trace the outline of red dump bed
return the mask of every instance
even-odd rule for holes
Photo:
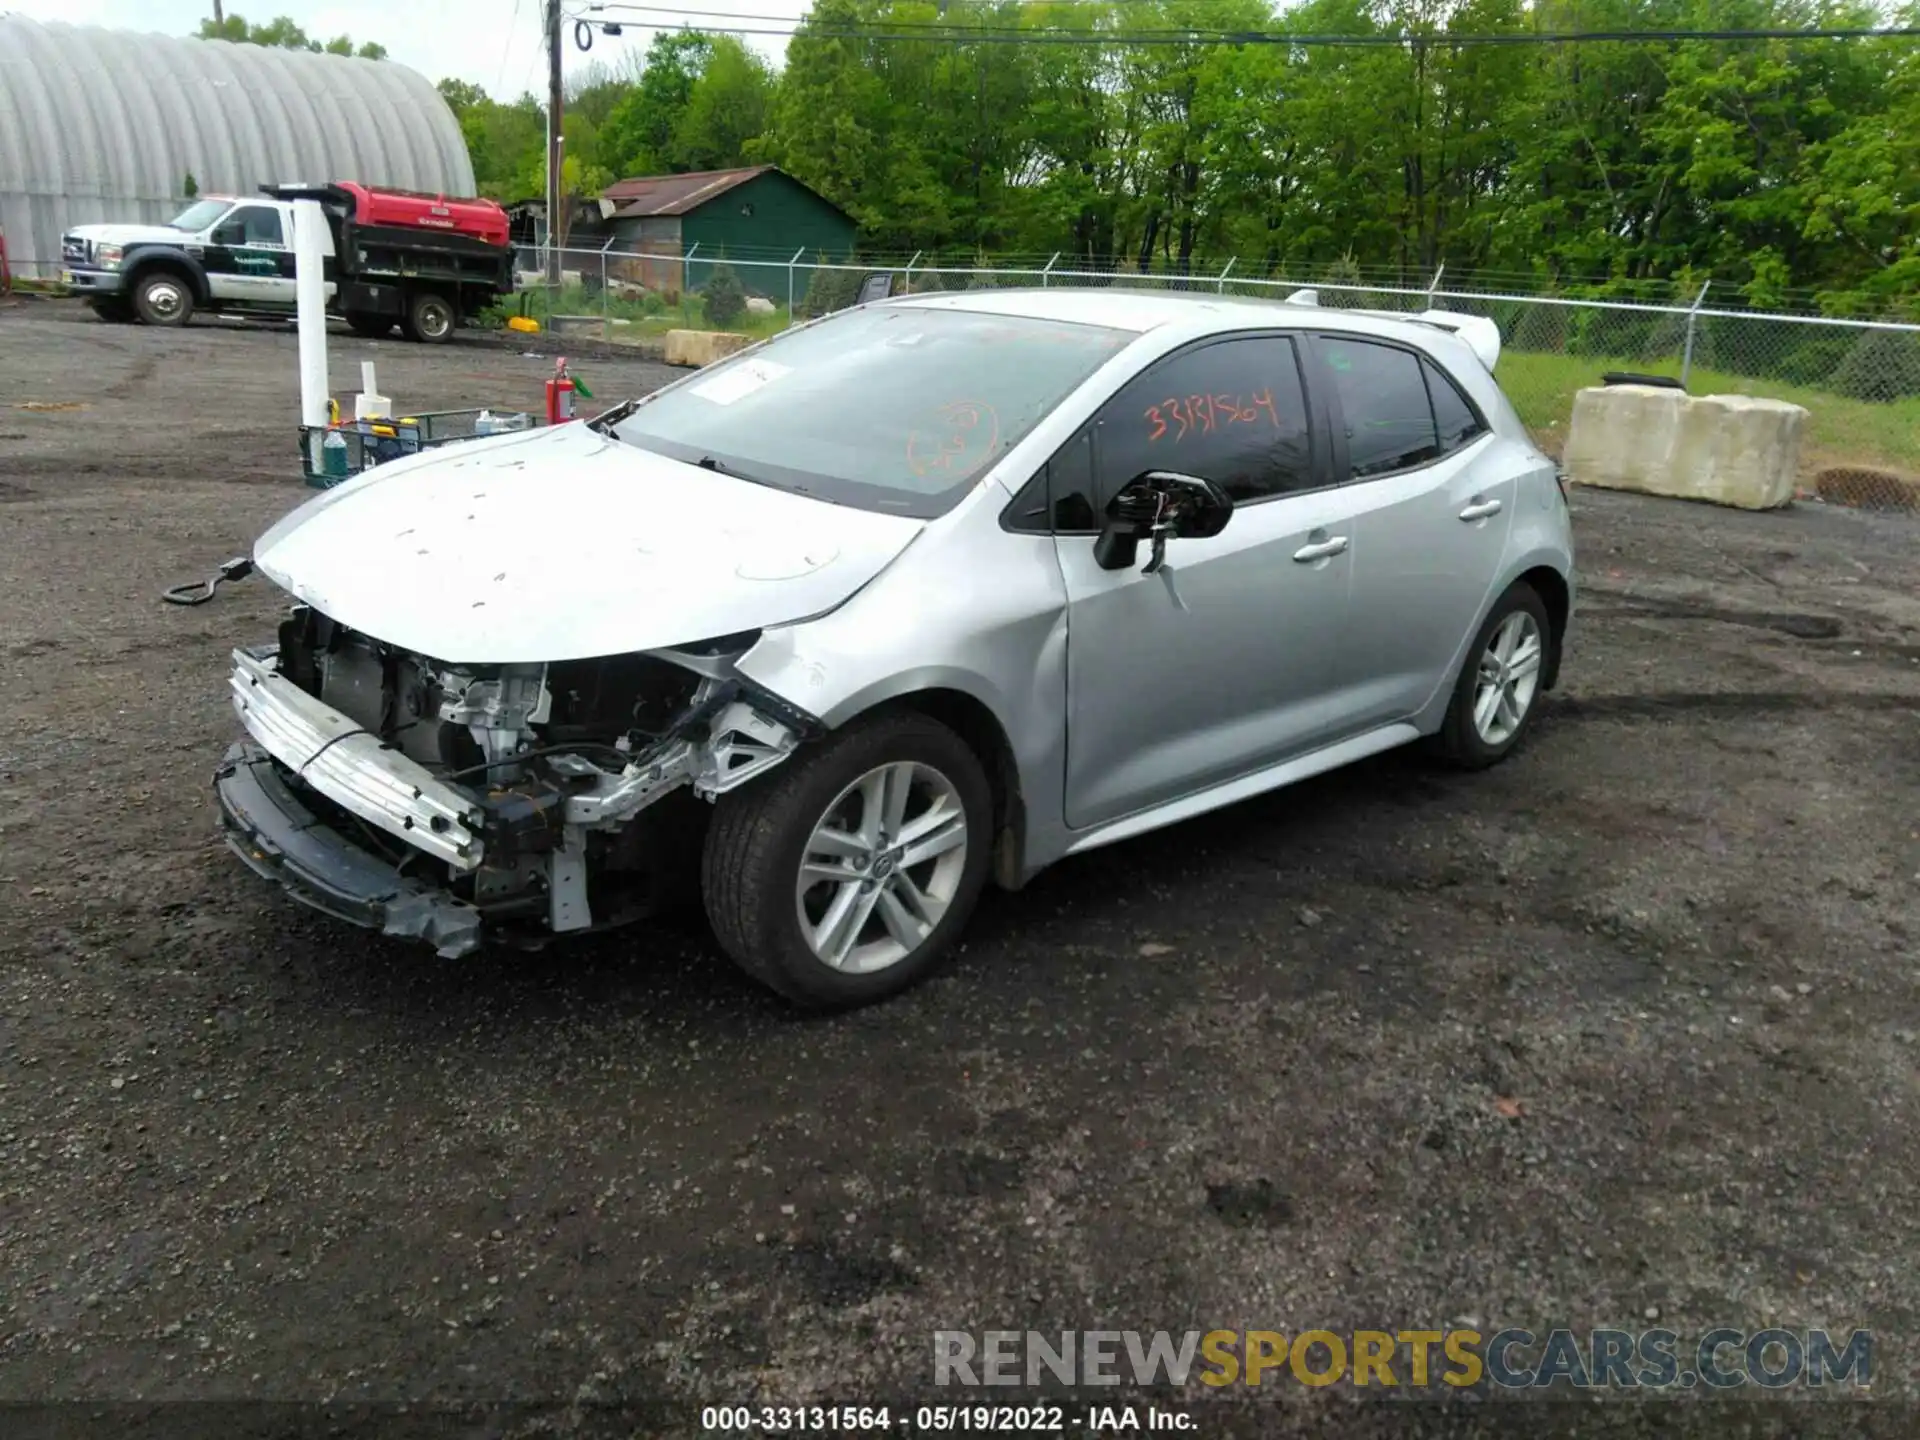
[[[509,239],[509,221],[503,207],[487,199],[453,199],[428,193],[369,187],[350,182],[337,182],[337,188],[353,198],[355,223],[362,225],[401,227],[457,232],[495,246],[506,247]]]

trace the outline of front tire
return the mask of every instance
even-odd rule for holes
[[[1494,604],[1468,652],[1445,720],[1434,741],[1440,756],[1461,769],[1479,770],[1497,763],[1517,748],[1532,722],[1554,638],[1548,611],[1536,591],[1524,581],[1516,581]]]
[[[456,325],[456,314],[453,304],[445,297],[432,291],[421,291],[410,298],[402,325],[407,338],[419,343],[440,344],[451,338]]]
[[[133,291],[133,307],[142,322],[150,326],[173,327],[183,326],[190,320],[195,308],[191,283],[181,274],[168,270],[150,270],[136,280]]]
[[[848,1009],[892,996],[926,979],[946,956],[976,904],[989,868],[994,804],[981,760],[954,732],[926,716],[899,712],[856,725],[716,803],[703,857],[702,892],[708,917],[723,948],[749,974],[804,1009]]]

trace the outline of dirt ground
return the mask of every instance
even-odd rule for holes
[[[295,338],[247,328],[120,329],[34,302],[0,312],[0,1399],[557,1402],[561,1434],[590,1399],[650,1400],[691,1433],[700,1402],[880,1403],[928,1392],[933,1330],[1588,1326],[1874,1330],[1874,1394],[1914,1419],[1920,1322],[1920,999],[1914,895],[1920,876],[1920,525],[1811,505],[1763,516],[1577,491],[1584,588],[1562,687],[1511,764],[1463,778],[1397,754],[1053,869],[1018,896],[990,895],[956,965],[906,999],[844,1018],[801,1020],[735,973],[691,921],[546,953],[449,961],[309,915],[245,871],[215,838],[210,772],[231,735],[227,650],[268,635],[279,603],[258,577],[193,610],[160,605],[162,588],[206,573],[297,502]],[[369,355],[402,408],[536,404],[551,361],[479,339],[439,350],[336,337],[339,389]],[[1264,1390],[1263,1432],[1359,1427],[1351,1388]],[[661,383],[660,366],[607,358],[577,364],[601,403]],[[1621,1399],[1582,1412],[1650,1436],[1673,1428]],[[1784,1413],[1748,1393],[1692,1403],[1696,1415]]]

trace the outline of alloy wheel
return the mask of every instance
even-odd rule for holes
[[[831,968],[850,973],[871,973],[896,964],[922,945],[945,917],[965,873],[969,839],[965,810],[956,786],[936,768],[917,762],[899,761],[875,767],[843,789],[814,826],[802,853],[795,893],[802,933],[816,957]]]
[[[1472,719],[1480,739],[1489,746],[1503,746],[1517,733],[1535,699],[1544,652],[1543,636],[1534,616],[1525,610],[1515,610],[1496,628],[1479,660]]]

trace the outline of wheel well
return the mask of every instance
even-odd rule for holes
[[[1542,678],[1543,689],[1552,689],[1557,681],[1564,641],[1569,621],[1571,600],[1567,580],[1558,572],[1550,567],[1542,566],[1528,571],[1519,578],[1530,586],[1540,597],[1548,612],[1552,633],[1552,644],[1547,666]]]
[[[157,272],[167,273],[184,282],[196,303],[202,303],[208,298],[191,267],[181,260],[164,256],[138,261],[127,276],[126,292],[129,303],[141,283],[150,275]]]
[[[971,695],[953,689],[930,689],[911,693],[886,703],[885,709],[917,711],[953,729],[983,763],[993,795],[995,836],[993,874],[996,883],[1011,890],[1021,882],[1025,837],[1025,816],[1017,764],[1005,732],[989,708]]]

